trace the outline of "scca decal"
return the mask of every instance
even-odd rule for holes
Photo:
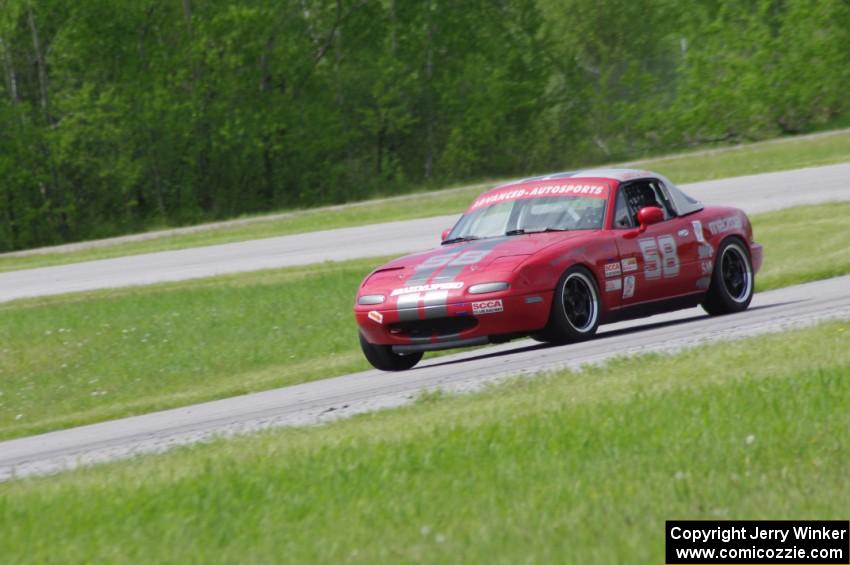
[[[473,315],[478,315],[504,312],[503,304],[501,299],[500,299],[485,301],[471,303],[472,311]]]
[[[608,263],[604,265],[604,273],[606,278],[608,277],[621,276],[621,268],[619,262],[615,262],[613,263]]]

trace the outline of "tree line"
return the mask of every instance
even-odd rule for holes
[[[806,131],[845,120],[850,112],[850,2],[841,0],[299,0],[0,0],[0,250],[13,250],[277,209],[348,201],[485,176],[517,175],[575,166],[715,141],[746,140]]]

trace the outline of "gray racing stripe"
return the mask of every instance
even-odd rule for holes
[[[433,283],[440,283],[451,282],[465,269],[484,260],[492,249],[505,242],[505,239],[500,237],[479,241],[476,245],[466,248],[461,254],[471,251],[482,255],[473,261],[456,264],[450,263],[433,278]],[[456,257],[452,262],[458,258]]]
[[[479,249],[486,249],[491,248],[503,241],[503,238],[498,238],[470,242],[459,249],[453,250],[431,256],[413,270],[414,272],[409,279],[405,281],[404,286],[410,286],[423,284],[429,280],[434,274],[442,269],[448,269],[447,265],[464,253]],[[456,272],[460,272],[464,266]]]
[[[472,242],[458,250],[432,256],[425,260],[422,264],[403,285],[410,286],[425,284],[434,276],[430,283],[453,282],[456,276],[462,272],[465,268],[478,263],[487,257],[492,249],[504,242],[505,238],[499,237]],[[424,319],[446,317],[448,313],[447,307],[448,291],[432,291],[424,294],[416,293],[399,296],[397,303],[399,321],[414,321],[419,319],[420,297],[424,307],[429,307],[424,310]],[[451,263],[468,252],[473,252],[479,255],[468,262],[456,265]],[[433,275],[439,272],[437,276]]]

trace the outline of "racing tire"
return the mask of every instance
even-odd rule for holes
[[[422,352],[403,354],[393,353],[391,345],[383,345],[373,344],[367,341],[363,334],[359,333],[360,344],[364,355],[371,365],[377,369],[385,371],[401,371],[410,369],[418,363],[423,356]]]
[[[548,323],[544,330],[531,336],[538,341],[560,344],[577,342],[589,339],[594,336],[599,324],[601,305],[599,289],[594,277],[589,270],[580,266],[574,266],[563,273],[559,280],[554,293]]]
[[[702,303],[703,309],[710,315],[714,316],[728,314],[743,311],[748,307],[752,299],[754,288],[754,278],[751,259],[746,245],[739,238],[729,238],[721,243],[717,253],[717,259],[712,273],[710,286]]]

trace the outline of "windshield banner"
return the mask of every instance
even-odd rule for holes
[[[500,191],[488,193],[474,201],[468,211],[473,211],[485,206],[529,198],[559,196],[576,196],[598,198],[603,199],[608,197],[608,184],[601,182],[591,182],[584,181],[564,184],[546,184],[534,186],[514,187],[507,187]]]

